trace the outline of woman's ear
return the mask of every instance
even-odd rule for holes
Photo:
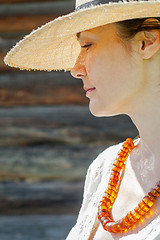
[[[148,59],[152,57],[160,48],[160,30],[146,30],[148,31],[143,31],[141,35],[140,44],[140,53],[143,59]]]

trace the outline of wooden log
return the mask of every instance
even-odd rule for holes
[[[6,54],[7,53],[0,53],[0,72],[10,70],[10,67],[6,66],[4,62],[4,58]]]
[[[25,34],[27,30],[29,32],[52,20],[56,17],[56,15],[52,16],[44,15],[36,15],[34,16],[22,16],[4,17],[0,17],[0,36],[2,36],[1,33],[12,32],[10,33],[15,32],[17,33],[21,32]]]
[[[14,38],[16,39],[12,38],[10,39],[0,38],[0,53],[1,53],[5,54],[11,47],[15,45],[18,40],[20,40],[20,38]]]
[[[66,181],[28,182],[11,182],[9,181],[7,182],[0,183],[0,214],[19,213],[26,213],[30,214],[41,213],[64,214],[70,213],[71,212],[76,214],[80,206],[82,200],[83,188],[84,182],[80,182],[78,181],[74,182]]]
[[[53,144],[67,144],[76,146],[80,144],[98,143],[105,144],[110,144],[125,140],[126,137],[134,137],[137,135],[137,131],[135,127],[131,121],[128,117],[123,115],[121,116],[106,118],[97,118],[91,115],[87,106],[64,105],[62,106],[33,107],[3,108],[0,109],[0,142],[1,146],[31,145],[40,144],[44,144],[48,143]]]
[[[0,72],[5,71],[15,71],[15,68],[13,68],[6,66],[4,62],[4,58],[6,54],[11,48],[12,47],[15,45],[18,40],[21,40],[17,38],[15,39],[10,39],[0,38]],[[1,75],[0,77],[1,79]]]
[[[38,2],[36,3],[42,2],[46,2],[46,0],[0,0],[0,4],[9,4],[22,3],[26,3],[30,2],[33,3]],[[57,1],[62,1],[60,0],[47,0],[47,2],[52,1],[50,2]],[[65,0],[68,1],[70,0]]]
[[[43,145],[39,142],[37,146],[32,143],[32,146],[21,147],[17,146],[11,147],[0,147],[0,152],[1,156],[0,159],[0,181],[29,181],[36,182],[56,180],[63,181],[84,181],[87,169],[89,165],[96,157],[101,151],[105,149],[107,145],[99,146],[94,144],[90,145],[86,145],[80,144],[73,147],[71,143],[68,145],[58,144],[58,142],[53,143],[53,142],[49,145],[46,140],[45,145]],[[8,136],[14,137],[16,142],[19,134],[9,129]],[[28,134],[25,132],[23,132],[24,136]],[[28,132],[32,131],[28,128]],[[56,128],[54,131],[56,132]],[[40,137],[40,131],[39,134]]]
[[[72,214],[72,210],[68,216],[68,214],[54,215],[50,215],[50,213],[47,214],[49,215],[31,215],[25,216],[27,215],[9,216],[0,216],[0,239],[5,240],[12,240],[10,239],[19,240],[62,240],[66,239],[69,232],[76,222],[77,216]],[[27,214],[27,210],[26,208],[26,212]]]
[[[58,72],[21,72],[19,73],[8,73],[0,75],[0,106],[4,107],[7,106],[38,105],[64,104],[84,104],[88,103],[88,99],[85,96],[84,90],[82,88],[82,81],[78,80],[71,77],[70,73]]]
[[[0,33],[7,32],[17,32],[21,31],[23,32],[30,31],[48,22],[61,15],[67,14],[68,13],[74,11],[74,6],[76,4],[72,1],[58,1],[56,2],[35,3],[17,4],[11,5],[7,4],[1,5],[0,10]]]
[[[74,11],[75,2],[70,0],[71,1],[57,1],[47,2],[32,3],[14,4],[2,4],[0,8],[0,17],[18,16],[22,16],[39,15],[49,15],[54,16],[66,14],[72,11]]]
[[[136,136],[137,132],[130,119],[125,116],[120,116],[109,118],[94,118],[89,112],[88,107],[78,106],[57,106],[53,107],[16,108],[4,109],[0,109],[0,176],[0,180],[31,180],[37,181],[58,179],[71,180],[84,180],[87,168],[92,161],[102,151],[110,145],[123,141],[128,137],[132,137]]]
[[[37,181],[58,179],[69,180],[84,180],[87,168],[92,161],[102,151],[110,145],[123,141],[128,137],[135,137],[137,132],[130,119],[125,116],[120,116],[109,118],[94,118],[89,112],[88,107],[78,106],[57,106],[53,107],[12,108],[4,109],[0,109],[0,180],[28,180]]]

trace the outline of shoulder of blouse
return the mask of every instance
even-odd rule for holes
[[[85,184],[84,189],[84,196],[85,198],[85,193],[93,195],[96,192],[97,188],[97,187],[103,179],[103,176],[107,177],[107,176],[109,177],[112,167],[113,163],[117,157],[118,153],[119,152],[121,148],[123,143],[122,143],[115,145],[111,146],[106,149],[96,157],[96,158],[91,164],[88,169],[86,176]]]
[[[86,179],[93,174],[94,175],[98,173],[99,176],[99,170],[104,170],[106,171],[108,167],[110,167],[112,165],[118,154],[118,153],[122,147],[123,142],[119,144],[115,145],[109,147],[99,154],[96,158],[90,165],[87,172]]]
[[[87,173],[84,187],[83,200],[81,208],[78,217],[76,225],[73,227],[70,233],[67,238],[67,240],[71,240],[75,239],[80,240],[84,240],[88,239],[89,236],[92,230],[92,229],[97,217],[97,207],[106,187],[106,183],[109,178],[111,169],[112,169],[112,165],[118,153],[122,146],[122,142],[121,144],[111,146],[98,155],[96,159],[92,162],[88,169]]]

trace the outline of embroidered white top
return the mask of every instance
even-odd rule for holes
[[[98,205],[103,195],[108,183],[110,175],[111,170],[113,167],[113,163],[117,157],[118,153],[122,147],[122,143],[117,145],[110,147],[100,154],[93,162],[90,166],[87,173],[84,191],[83,201],[81,209],[76,224],[72,229],[69,234],[66,240],[110,240],[116,239],[125,240],[160,240],[160,215],[156,215],[148,222],[144,223],[139,227],[127,234],[112,234],[112,235],[104,230],[103,229],[97,218],[97,213]],[[134,173],[130,163],[130,156],[127,161],[125,174],[123,179],[117,199],[120,201],[115,202],[115,209],[113,209],[113,214],[115,221],[118,216],[123,217],[126,213],[134,209],[144,196],[144,192],[137,181]],[[134,195],[135,201],[131,201]],[[95,232],[91,238],[91,232],[92,234],[94,230]]]

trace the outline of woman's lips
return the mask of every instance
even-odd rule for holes
[[[96,88],[95,87],[91,88],[85,88],[84,86],[84,90],[86,91],[86,96],[91,92],[95,90]]]

